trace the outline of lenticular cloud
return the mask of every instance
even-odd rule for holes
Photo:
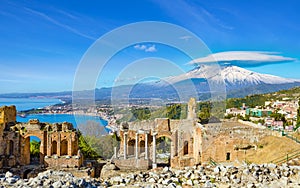
[[[229,51],[225,52],[222,52],[211,54],[205,57],[199,58],[188,63],[194,65],[201,64],[205,64],[214,62],[218,62],[225,65],[249,66],[259,66],[271,63],[278,63],[295,61],[296,59],[279,55],[276,54],[278,53],[270,52],[266,52],[246,51]]]

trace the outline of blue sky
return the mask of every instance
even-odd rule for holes
[[[273,74],[279,76],[300,79],[300,67],[298,59],[300,59],[300,36],[299,11],[300,1],[262,1],[258,0],[244,1],[237,0],[205,1],[183,1],[179,0],[167,1],[156,0],[142,1],[120,1],[116,0],[104,1],[70,1],[66,0],[48,1],[18,1],[2,0],[0,7],[0,49],[0,93],[59,91],[71,90],[76,69],[82,57],[89,47],[100,37],[111,30],[127,24],[142,21],[160,21],[172,23],[184,27],[199,36],[213,53],[232,51],[254,51],[275,52],[284,57],[296,59],[283,63],[265,62],[251,66],[240,65],[257,72]],[[175,62],[185,70],[193,69],[187,63],[188,59],[178,52],[163,45],[148,43],[140,46],[133,46],[117,54],[100,77],[97,87],[103,87],[111,85],[114,79],[113,75],[118,73],[122,67],[136,59],[154,56],[167,58]]]

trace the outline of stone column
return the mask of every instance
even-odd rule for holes
[[[68,143],[68,152],[67,150],[68,156],[72,156],[72,133],[70,133]]]
[[[40,164],[43,164],[45,155],[47,154],[47,151],[44,151],[48,149],[44,147],[47,145],[46,140],[47,142],[46,138],[47,139],[45,136],[45,132],[43,132],[42,135],[42,139],[40,143],[41,143],[40,146],[40,155],[39,153],[40,158],[39,161],[40,159]]]
[[[124,144],[123,142],[124,146],[123,144],[124,154],[124,159],[127,159],[127,134],[128,133],[124,132],[124,142],[123,140]]]
[[[58,137],[57,144],[57,156],[60,156],[61,154],[61,137],[60,132],[57,132]]]
[[[139,149],[138,145],[139,139],[138,140],[139,136],[139,135],[140,134],[136,133],[136,137],[135,150],[135,158],[138,159],[139,157]]]
[[[145,133],[145,158],[147,161],[148,157],[148,133]]]
[[[51,156],[52,154],[52,145],[51,134],[48,133],[47,136],[47,144],[48,142],[47,147],[47,156]]]
[[[118,159],[117,158],[117,147],[114,147],[114,158]]]
[[[157,168],[156,159],[156,137],[157,133],[153,133],[153,143],[152,141],[153,145],[153,153],[152,162],[152,166],[153,170],[155,168]]]

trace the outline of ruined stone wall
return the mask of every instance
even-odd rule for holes
[[[10,130],[9,128],[9,124],[17,122],[16,121],[16,107],[14,106],[2,106],[4,107],[0,107],[0,168],[2,168],[6,166],[13,166],[19,164],[20,154],[19,156],[20,141],[20,135],[13,130],[9,131],[6,130]]]
[[[73,157],[67,156],[60,156],[62,157],[54,156],[47,156],[46,158],[45,156],[44,162],[47,167],[56,168],[54,167],[67,168],[76,168],[81,166],[83,161],[82,162],[82,158],[78,156],[71,156]]]
[[[148,134],[148,159],[153,160],[153,135],[155,135],[155,139],[159,139],[161,137],[168,137],[171,141],[171,157],[170,164],[172,167],[176,167],[191,166],[200,163],[200,157],[193,157],[201,151],[201,128],[195,131],[198,125],[196,121],[192,119],[177,120],[173,120],[166,118],[158,118],[153,121],[149,121],[133,122],[126,124],[127,125],[122,124],[120,134],[121,141],[120,145],[120,149],[118,153],[118,161],[126,162],[132,160],[137,156],[135,156],[136,146],[136,135],[138,132],[138,143],[139,161],[146,155],[143,153],[145,150],[145,146],[141,144],[141,142],[145,143],[145,133]],[[127,141],[126,144],[127,159],[122,160],[122,157],[124,157],[124,134],[126,134]],[[142,168],[144,166],[139,166]],[[122,128],[126,127],[126,129]],[[193,143],[197,143],[196,145]]]
[[[122,160],[123,159],[114,160],[115,165],[120,168],[123,169],[140,170],[148,170],[151,165],[152,164],[150,160],[141,159],[129,158],[130,159]]]
[[[16,107],[14,106],[2,106],[4,107],[0,107],[0,125],[2,124],[6,125],[4,124],[11,122],[16,122]]]
[[[256,129],[251,127],[244,126],[225,127],[213,128],[213,125],[210,125],[210,127],[206,129],[206,133],[203,138],[202,143],[201,162],[205,163],[209,162],[211,158],[212,160],[219,162],[230,162],[237,161],[241,162],[245,160],[245,155],[247,150],[252,149],[256,149],[256,144],[261,138],[266,136],[272,134],[269,130]]]
[[[47,139],[47,156],[55,155],[60,156],[66,155],[70,156],[77,155],[78,149],[78,137],[76,133],[77,132],[64,132],[58,131],[60,132],[48,132]]]
[[[0,168],[6,168],[21,165],[30,165],[30,137],[34,136],[39,138],[41,142],[40,149],[40,164],[45,164],[48,166],[60,166],[65,164],[70,167],[78,167],[82,165],[83,159],[81,155],[78,151],[78,135],[72,124],[66,122],[59,124],[40,123],[38,120],[31,120],[27,123],[16,123],[16,110],[15,106],[7,107],[5,106],[0,108]]]

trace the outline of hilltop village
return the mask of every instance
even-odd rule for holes
[[[235,118],[254,123],[263,128],[268,128],[274,130],[290,132],[296,131],[299,127],[298,113],[299,111],[299,98],[284,97],[284,96],[279,99],[273,100],[266,100],[262,102],[265,104],[251,107],[247,106],[250,104],[243,103],[239,108],[235,107],[226,109],[225,116],[226,119]]]

